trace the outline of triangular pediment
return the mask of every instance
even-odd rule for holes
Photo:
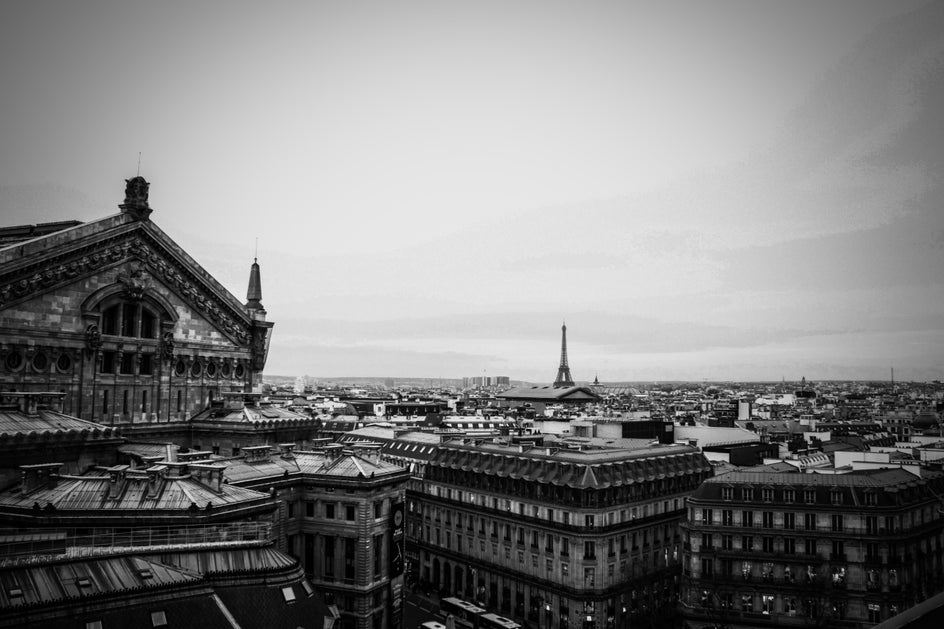
[[[159,285],[172,293],[209,324],[235,343],[246,346],[252,339],[252,321],[243,305],[165,233],[150,221],[135,221],[123,214],[106,218],[27,242],[0,249],[0,310],[25,302],[92,276],[110,274],[128,291],[147,290],[147,284]]]

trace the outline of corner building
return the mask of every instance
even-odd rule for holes
[[[944,589],[944,521],[940,510],[944,479],[940,471],[922,470],[922,478],[899,468],[842,474],[750,471],[733,472],[710,479],[691,496],[683,529],[685,540],[684,572],[681,608],[687,627],[723,626],[733,629],[773,626],[870,628]]]
[[[383,456],[414,471],[407,499],[408,577],[419,585],[462,598],[530,626],[545,628],[608,628],[636,626],[672,614],[677,599],[681,562],[680,522],[684,516],[684,499],[713,473],[707,460],[695,448],[679,444],[624,448],[608,446],[553,447],[462,438],[438,442],[443,436],[430,433],[409,433],[385,440],[375,428],[351,433],[349,439],[383,439]]]

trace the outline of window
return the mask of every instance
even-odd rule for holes
[[[148,408],[147,399],[148,394],[147,390],[143,390],[141,400],[141,414],[147,413]]]
[[[712,523],[713,517],[713,509],[702,509],[702,520],[704,524],[708,525]]]
[[[701,539],[701,547],[702,551],[709,550],[713,547],[713,538],[712,534],[708,533],[709,534],[702,534]]]
[[[753,550],[753,536],[742,536],[742,550],[748,551]]]
[[[795,516],[796,514],[792,512],[787,512],[789,513],[784,513],[783,520],[783,528],[789,530],[795,529]]]
[[[288,604],[295,603],[296,597],[293,588],[290,586],[285,586],[281,588],[281,592],[283,596],[284,601]]]
[[[325,519],[335,519],[335,505],[330,503],[325,505]]]
[[[152,627],[156,628],[169,626],[168,625],[165,612],[162,610],[156,611],[150,613],[151,619]]]
[[[374,516],[375,519],[382,517],[382,513],[383,503],[380,501],[376,501],[373,506]],[[461,521],[459,525],[461,528]]]
[[[593,528],[595,524],[595,519],[594,515],[590,514],[589,514],[585,516],[585,526],[589,528]]]
[[[806,555],[816,555],[817,552],[816,547],[816,540],[810,539],[805,539],[805,546],[804,550]]]
[[[811,489],[804,489],[804,502],[808,504],[816,504],[816,494],[815,490]]]
[[[742,490],[742,497],[743,501],[748,502],[753,501],[753,488],[749,487],[744,487]]]
[[[310,518],[315,516],[315,505],[313,501],[305,501],[305,516]]]
[[[153,375],[153,354],[140,354],[139,374],[144,375]]]
[[[725,526],[733,526],[733,510],[727,509],[722,511],[722,524]]]
[[[753,598],[750,594],[745,594],[741,596],[741,610],[744,612],[753,612]]]
[[[784,538],[784,554],[795,554],[796,550],[796,540],[793,538]]]
[[[569,564],[567,563],[563,563],[562,561],[561,566],[561,572],[564,577],[568,576],[569,572]]]
[[[765,511],[762,514],[762,520],[763,528],[774,528],[774,516],[773,512]]]
[[[791,488],[783,489],[783,501],[786,503],[791,503],[795,502],[795,490]]]
[[[713,575],[713,560],[710,558],[701,558],[701,574],[702,578],[711,578]]]
[[[722,550],[733,550],[733,537],[730,535],[722,535]]]
[[[831,517],[832,532],[842,532],[844,529],[844,516],[841,514],[833,514]]]
[[[765,502],[772,502],[774,498],[774,492],[773,488],[767,487],[762,488],[762,500]]]
[[[112,351],[103,351],[101,355],[101,360],[100,373],[113,374],[116,372],[116,352]]]
[[[832,558],[835,560],[845,560],[844,546],[844,542],[840,540],[833,540],[832,543]]]
[[[104,389],[103,394],[102,413],[107,415],[109,408],[109,391]]]
[[[587,587],[594,587],[595,583],[595,568],[584,568],[584,585]]]
[[[841,505],[843,502],[843,496],[841,491],[837,490],[832,490],[830,493],[831,504],[836,505]]]
[[[768,615],[773,612],[774,596],[769,594],[762,594],[761,597],[761,610],[763,614]]]
[[[751,511],[742,511],[741,522],[743,527],[753,527],[754,525],[753,517],[754,513]]]
[[[804,525],[806,530],[816,530],[816,513],[804,513]]]
[[[762,538],[763,552],[768,553],[774,553],[774,538],[772,537],[766,536]]]
[[[584,544],[584,559],[591,559],[595,558],[595,547],[596,545],[594,541],[586,541]]]
[[[85,625],[85,629],[103,629],[102,620],[95,620],[93,621],[88,621]]]
[[[345,505],[345,519],[348,521],[354,521],[356,518],[356,510],[354,505]]]

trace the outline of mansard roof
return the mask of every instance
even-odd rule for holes
[[[128,592],[167,589],[182,585],[198,583],[203,580],[200,574],[139,556],[114,556],[105,558],[64,561],[50,561],[46,563],[21,565],[0,570],[5,586],[0,588],[0,609],[13,610],[18,607],[33,607],[55,603],[86,600],[90,597],[100,597]]]
[[[219,482],[215,485],[205,483],[187,471],[185,464],[179,464],[176,471],[169,473],[165,466],[156,466],[147,470],[128,470],[126,466],[117,466],[98,471],[86,476],[52,475],[40,486],[31,486],[27,477],[23,485],[0,494],[0,508],[10,517],[84,517],[110,520],[129,517],[138,518],[152,516],[156,518],[172,517],[181,518],[246,509],[265,511],[275,507],[274,499],[268,494]],[[28,468],[45,466],[23,466],[24,471]]]
[[[555,387],[550,385],[544,386],[520,387],[506,390],[496,395],[497,398],[507,400],[535,401],[544,402],[588,402],[597,401],[601,399],[590,387],[578,386]]]
[[[382,478],[404,474],[404,468],[371,456],[361,456],[357,451],[343,448],[339,446],[328,447],[320,451],[302,451],[294,452],[289,456],[270,455],[261,451],[264,447],[243,449],[244,456],[240,458],[227,459],[225,477],[228,482],[248,484],[256,480],[291,477],[295,476],[320,477],[326,480],[333,479]]]
[[[540,447],[518,450],[510,447],[503,450],[487,449],[474,446],[455,446],[445,444],[438,448],[427,462],[431,465],[496,476],[581,489],[603,489],[705,472],[712,468],[701,453],[687,446],[656,446],[639,449],[587,450],[560,450]]]
[[[761,490],[765,488],[773,489],[771,504],[801,506],[806,503],[802,492],[813,491],[816,504],[825,505],[834,504],[833,494],[838,492],[841,497],[841,503],[845,508],[867,505],[865,495],[870,492],[876,495],[877,504],[886,506],[933,496],[944,488],[944,473],[925,471],[921,478],[907,471],[896,468],[857,471],[843,474],[826,474],[773,471],[758,471],[758,467],[748,471],[734,471],[708,479],[691,495],[693,500],[721,501],[737,506],[743,504],[763,504]],[[734,492],[731,500],[722,499],[724,487],[738,489],[749,487],[753,489],[752,499],[744,501],[738,491]],[[794,491],[789,501],[784,496],[785,489]]]
[[[34,414],[26,413],[16,407],[0,406],[0,441],[50,438],[111,439],[120,439],[114,428],[81,419],[50,409],[40,409]]]

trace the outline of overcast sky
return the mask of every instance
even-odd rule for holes
[[[266,372],[279,375],[456,377],[487,374],[548,383],[556,375],[562,321],[567,320],[571,372],[577,380],[873,378],[944,378],[944,124],[944,3],[921,0],[729,0],[585,2],[162,2],[9,2],[0,25],[0,215],[4,224],[96,219],[115,212],[141,153],[141,172],[151,183],[152,219],[243,301],[257,237],[265,306],[276,325]]]

